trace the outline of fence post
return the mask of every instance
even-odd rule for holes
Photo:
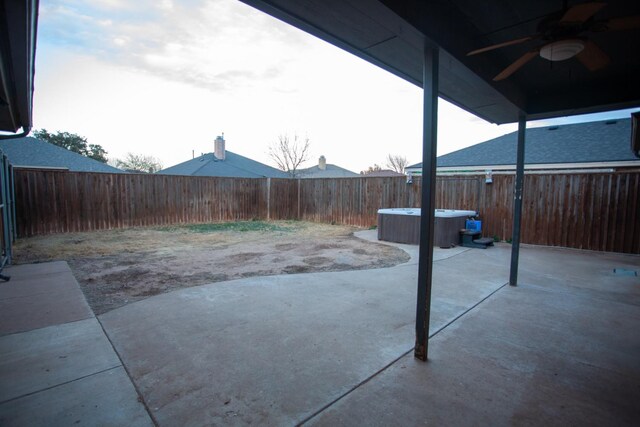
[[[267,177],[267,220],[270,220],[271,218],[270,212],[271,210],[271,203],[270,205],[271,196],[270,198],[271,192],[271,178],[269,177]]]
[[[297,220],[301,220],[301,199],[300,201],[301,193],[301,180],[299,177],[297,180]]]

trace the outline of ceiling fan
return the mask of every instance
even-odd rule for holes
[[[586,2],[569,7],[565,6],[563,10],[548,15],[542,19],[537,28],[537,34],[496,44],[469,52],[466,56],[471,56],[533,40],[543,40],[543,44],[527,52],[493,78],[494,82],[506,79],[538,55],[550,61],[561,61],[575,57],[590,71],[596,71],[608,65],[610,61],[609,56],[597,45],[586,37],[585,33],[593,33],[634,29],[640,28],[640,15],[622,17],[599,21],[592,18],[607,4],[602,2]]]

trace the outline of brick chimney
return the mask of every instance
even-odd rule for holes
[[[221,136],[217,136],[214,143],[214,153],[215,157],[219,160],[225,160],[225,145],[224,134]]]
[[[324,155],[321,155],[319,159],[319,161],[318,166],[320,170],[326,170],[326,159]]]

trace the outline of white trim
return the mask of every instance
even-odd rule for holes
[[[628,167],[640,167],[640,160],[632,160],[628,161],[593,162],[573,163],[562,163],[540,164],[525,164],[525,170],[556,170],[560,169],[569,170],[596,168],[601,169],[605,168]],[[484,165],[462,166],[437,167],[437,172],[451,172],[462,173],[475,172],[484,174],[487,170],[498,171],[508,171],[515,170],[515,164],[511,165]],[[407,172],[414,174],[421,174],[421,168],[406,168]]]
[[[525,175],[561,174],[569,174],[602,173],[613,173],[617,171],[614,169],[559,169],[555,170],[531,170],[525,171]],[[437,172],[437,176],[441,177],[454,176],[484,176],[487,174],[480,171],[452,171]],[[492,171],[492,175],[496,176],[499,175],[515,175],[515,171]]]
[[[630,161],[597,162],[565,163],[537,164],[525,164],[525,169],[529,169],[533,170],[540,169],[567,169],[590,168],[601,168],[624,167],[629,167],[640,166],[640,160],[634,160]],[[439,167],[436,169],[440,171],[467,170],[476,170],[484,172],[489,169],[492,170],[515,170],[515,164],[511,165],[485,165],[463,166]]]

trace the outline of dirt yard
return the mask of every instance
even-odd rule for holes
[[[377,268],[392,266],[406,261],[410,258],[404,251],[390,246],[363,241],[352,235],[356,228],[351,227],[292,221],[265,222],[256,221],[219,224],[209,224],[156,228],[139,228],[83,233],[74,233],[19,239],[14,246],[14,262],[18,264],[59,260],[67,260],[95,314],[100,314],[147,297],[181,288],[252,276]]]

